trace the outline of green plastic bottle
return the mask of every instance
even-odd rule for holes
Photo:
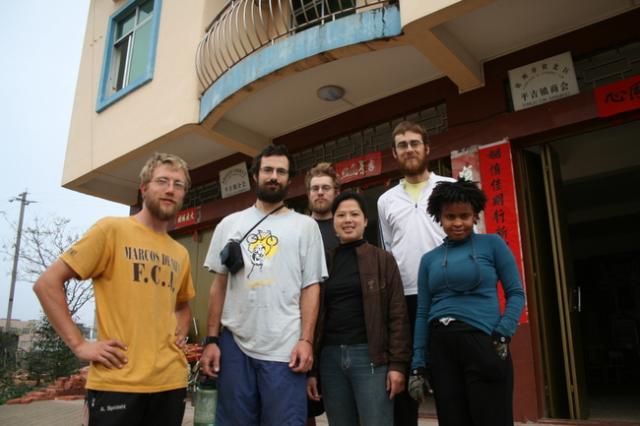
[[[194,426],[215,426],[215,422],[217,402],[217,391],[216,380],[210,377],[206,377],[198,383],[195,394]]]

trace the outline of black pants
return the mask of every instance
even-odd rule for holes
[[[405,391],[397,395],[394,402],[394,426],[418,426],[418,413],[419,405],[409,394],[405,388]],[[410,295],[405,297],[408,312],[411,331],[411,339],[413,339],[417,307],[417,295]],[[408,384],[409,371],[407,371],[405,377]]]
[[[150,425],[159,426],[181,426],[184,414],[186,398],[186,389],[178,389],[169,391],[153,393],[134,393],[88,390],[85,402],[85,407],[88,411],[88,423],[84,421],[83,426],[146,426]]]
[[[447,327],[434,320],[430,326],[430,341],[429,348],[431,373],[439,426],[513,426],[512,402],[513,388],[513,367],[510,352],[505,360],[500,359],[494,348],[491,336],[460,321],[453,321]]]

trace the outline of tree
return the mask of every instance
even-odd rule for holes
[[[14,371],[16,364],[16,355],[18,343],[18,336],[11,332],[0,331],[0,377],[3,377],[7,371]]]
[[[81,365],[80,361],[66,345],[57,334],[45,316],[38,323],[34,331],[34,345],[31,350],[26,356],[27,369],[31,377],[37,380],[39,385],[41,380],[50,381],[60,377],[67,376],[77,370]]]
[[[33,225],[26,227],[23,231],[19,260],[19,267],[18,276],[21,281],[33,282],[78,239],[79,235],[70,231],[69,227],[70,219],[54,217],[48,220],[35,219]],[[57,334],[49,322],[46,316],[42,316],[34,331],[34,344],[30,352],[25,355],[25,359],[30,375],[39,381],[43,380],[48,381],[70,374],[80,366],[80,362]],[[65,293],[71,316],[75,317],[80,308],[93,298],[93,290],[90,282],[72,279],[65,283]],[[2,252],[7,256],[13,256],[14,245],[5,243],[2,247]]]
[[[79,238],[78,234],[72,232],[69,228],[70,219],[58,217],[45,220],[36,217],[32,226],[28,226],[23,231],[19,260],[19,267],[18,276],[21,281],[33,282],[68,248]],[[93,290],[90,282],[72,279],[65,283],[65,291],[70,313],[72,317],[89,301],[93,298]],[[13,256],[14,243],[9,244],[5,243],[2,247],[2,253],[8,258]]]

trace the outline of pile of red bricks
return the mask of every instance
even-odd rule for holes
[[[52,384],[43,389],[30,392],[19,398],[7,401],[6,404],[26,404],[34,401],[45,400],[71,400],[84,398],[86,380],[88,372],[88,367],[78,370],[78,373],[68,377],[58,379]]]
[[[194,363],[199,360],[201,356],[203,351],[203,347],[196,343],[191,344],[187,344],[183,350],[187,359],[188,363]]]

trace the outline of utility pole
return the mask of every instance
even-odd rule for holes
[[[8,308],[5,328],[5,332],[9,332],[11,323],[12,308],[13,304],[16,279],[17,279],[17,270],[20,251],[20,247],[24,213],[25,206],[26,206],[37,201],[27,200],[27,193],[26,189],[23,193],[19,194],[19,197],[14,197],[9,200],[9,202],[20,201],[21,204],[16,239],[12,273],[11,277],[10,292],[8,303]]]

